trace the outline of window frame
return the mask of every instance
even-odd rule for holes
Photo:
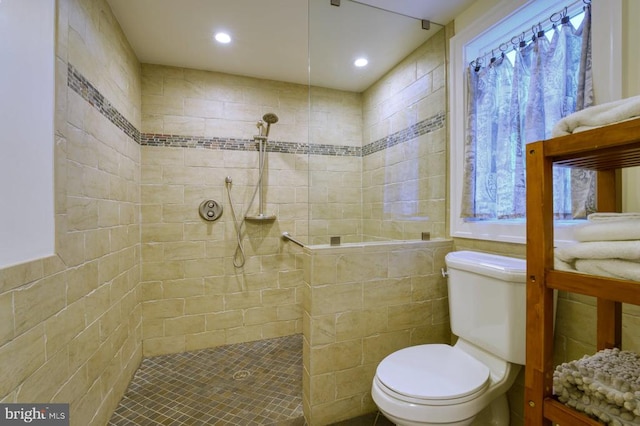
[[[466,47],[472,43],[477,43],[477,39],[504,20],[535,4],[537,11],[543,11],[549,8],[554,12],[558,11],[557,0],[503,0],[498,2],[484,14],[456,33],[450,40],[450,90],[449,94],[450,114],[450,136],[449,141],[450,163],[450,186],[449,190],[450,210],[450,237],[485,240],[526,244],[526,220],[466,221],[460,217],[464,160],[463,156],[466,118],[466,89],[465,70],[470,61],[465,58]],[[608,0],[592,2],[592,45],[594,85],[596,103],[602,103],[622,98],[622,0]],[[577,221],[555,221],[555,238],[557,243],[572,241],[571,228]],[[611,46],[621,46],[617,50]]]

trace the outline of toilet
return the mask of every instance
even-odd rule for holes
[[[525,283],[526,260],[470,251],[456,251],[446,255],[451,330],[458,338],[455,345],[435,344],[418,345],[402,349],[387,356],[378,365],[372,386],[372,397],[382,415],[398,425],[509,426],[509,410],[506,394],[525,362],[526,291]]]

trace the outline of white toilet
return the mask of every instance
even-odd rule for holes
[[[446,257],[451,328],[458,339],[455,345],[431,344],[409,347],[390,354],[378,365],[372,388],[372,396],[381,413],[398,425],[448,425],[509,426],[509,410],[506,395],[525,361],[526,291],[525,284],[526,260],[469,251],[450,252]]]

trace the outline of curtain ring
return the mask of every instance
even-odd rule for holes
[[[524,31],[520,36],[516,36],[512,37],[511,42],[515,50],[517,47],[522,48],[526,46],[525,35]]]
[[[505,53],[507,50],[509,46],[508,45],[506,42],[504,42],[500,44],[498,48],[501,53],[501,57],[503,58],[505,57]]]
[[[555,24],[560,21],[562,17],[563,17],[562,12],[556,12],[552,14],[549,19],[553,24]]]
[[[513,46],[514,50],[518,48],[519,47],[524,47],[528,44],[527,43],[524,39],[524,33],[522,33],[522,36],[515,36],[511,37],[511,43]]]
[[[479,57],[474,60],[471,61],[469,65],[471,67],[473,67],[474,71],[477,72],[481,69],[482,63],[482,58]]]

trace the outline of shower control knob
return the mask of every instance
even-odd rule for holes
[[[202,218],[208,221],[214,221],[218,219],[222,214],[223,210],[222,206],[217,202],[213,200],[205,200],[200,204],[199,209],[199,213]]]

